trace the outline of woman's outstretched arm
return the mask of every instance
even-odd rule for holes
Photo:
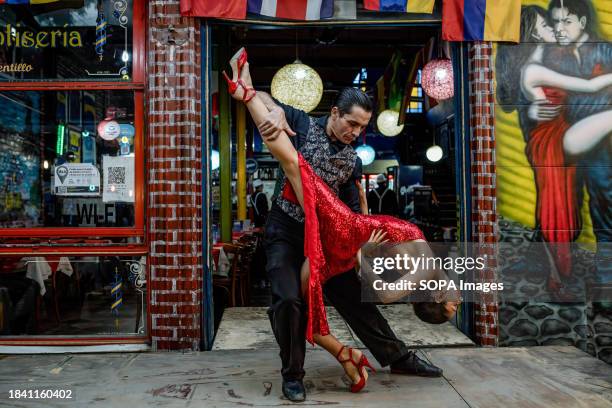
[[[264,140],[270,152],[279,162],[288,180],[291,184],[298,200],[299,204],[303,207],[303,196],[300,172],[297,151],[289,139],[289,135],[283,130],[275,140]],[[263,122],[268,112],[266,107],[257,95],[247,103],[247,107],[254,121],[256,126]]]
[[[590,79],[585,79],[561,74],[542,65],[533,63],[525,67],[522,76],[522,85],[528,96],[531,100],[546,99],[540,87],[552,87],[568,91],[592,93],[597,92],[609,86],[612,86],[612,74],[601,75]]]

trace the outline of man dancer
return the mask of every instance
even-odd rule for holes
[[[295,147],[311,165],[314,170],[353,211],[360,212],[359,190],[356,183],[361,177],[361,162],[350,145],[362,132],[368,124],[372,114],[372,102],[364,93],[354,88],[345,88],[338,94],[329,115],[319,118],[312,118],[304,112],[274,101],[270,96],[262,92],[257,92],[270,112],[267,119],[258,128],[264,138],[272,140],[283,130],[291,136]],[[274,201],[266,224],[264,244],[267,258],[266,270],[272,286],[273,303],[268,312],[274,334],[279,345],[282,364],[283,394],[291,401],[305,401],[305,389],[302,381],[304,374],[306,308],[301,298],[300,281],[300,269],[304,260],[304,214],[300,206],[280,195]],[[420,359],[398,339],[374,303],[361,303],[361,289],[357,274],[352,270],[328,280],[324,287],[325,295],[382,366],[391,365],[391,373],[427,376],[442,376],[442,370]]]

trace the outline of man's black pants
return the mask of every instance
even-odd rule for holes
[[[306,306],[301,296],[300,283],[300,270],[304,260],[303,250],[304,244],[304,225],[283,214],[278,215],[272,212],[266,225],[264,243],[267,260],[266,270],[271,283],[272,295],[272,305],[268,312],[273,331],[280,348],[280,355],[282,363],[282,375],[285,380],[302,379],[304,375]],[[403,342],[396,337],[374,303],[362,303],[360,282],[355,271],[348,271],[329,280],[324,286],[324,293],[327,299],[338,311],[359,338],[383,367],[403,358],[409,351]]]

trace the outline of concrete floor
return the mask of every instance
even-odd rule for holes
[[[228,350],[197,353],[157,353],[0,356],[0,407],[55,407],[63,406],[94,407],[219,407],[292,405],[281,396],[278,355],[274,350]],[[306,362],[308,400],[300,406],[373,407],[506,407],[612,407],[612,367],[573,347],[552,346],[548,347],[486,349],[478,348],[423,349],[420,355],[445,369],[444,377],[435,379],[410,376],[391,375],[385,368],[371,378],[363,392],[354,395],[347,391],[347,381],[340,366],[322,350],[308,348]],[[7,393],[12,389],[69,389],[73,391],[73,401],[47,400],[10,400]]]
[[[266,311],[268,307],[236,307],[225,309],[222,319],[213,344],[213,350],[247,350],[278,349]],[[378,306],[382,314],[399,338],[409,347],[465,347],[474,346],[474,343],[451,323],[436,325],[427,324],[418,319],[414,313],[411,306],[404,304],[395,304]],[[327,317],[331,332],[344,344],[351,347],[364,348],[363,344],[333,307],[326,307]]]

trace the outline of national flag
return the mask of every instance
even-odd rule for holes
[[[423,68],[429,60],[431,60],[433,52],[435,39],[431,38],[423,48],[419,50],[415,56],[414,56],[407,75],[404,87],[403,97],[399,111],[398,124],[403,124],[405,121],[406,113],[410,105],[414,86],[415,87],[418,74],[418,71]],[[427,100],[426,94],[423,100]]]
[[[247,0],[227,0],[223,1],[219,0],[180,0],[180,8],[182,16],[195,17],[207,17],[216,18],[239,19],[245,19],[246,17]]]
[[[376,110],[379,113],[386,109],[398,110],[400,105],[402,97],[401,93],[403,84],[401,78],[403,77],[402,68],[402,53],[399,51],[395,51],[390,60],[382,76],[376,81]]]
[[[364,8],[368,10],[386,12],[395,12],[418,13],[425,13],[429,14],[433,13],[435,2],[435,0],[364,0]]]
[[[519,42],[520,36],[520,24],[521,0],[444,0],[442,15],[442,38],[448,41],[498,41]]]
[[[282,19],[299,20],[318,20],[332,17],[334,13],[334,0],[248,0],[248,4],[247,11],[251,13]]]

